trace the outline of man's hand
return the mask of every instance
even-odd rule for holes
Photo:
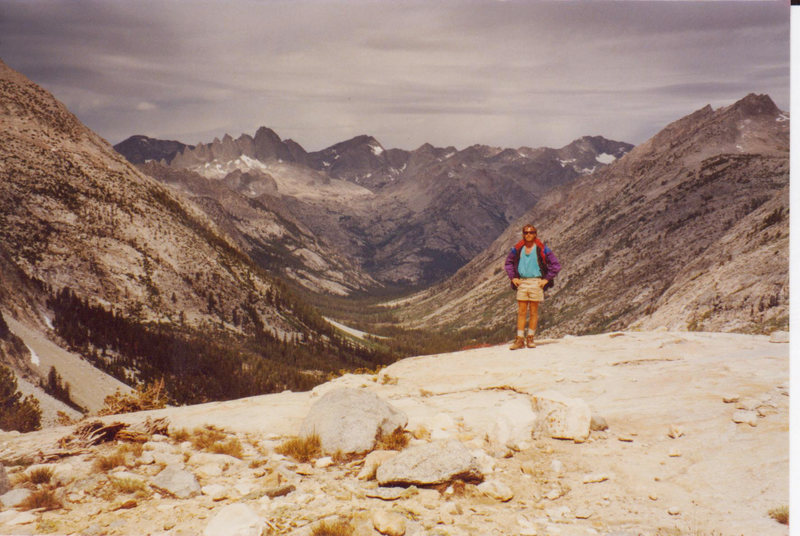
[[[516,289],[519,286],[521,282],[520,278],[514,278],[512,279],[512,283]]]

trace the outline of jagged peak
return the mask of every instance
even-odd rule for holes
[[[768,94],[760,94],[750,93],[729,107],[730,110],[739,112],[746,116],[765,115],[776,115],[781,112]]]
[[[267,137],[275,139],[280,140],[280,138],[276,132],[270,128],[264,126],[260,126],[257,130],[255,134],[255,138]]]

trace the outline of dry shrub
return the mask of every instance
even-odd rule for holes
[[[50,482],[53,476],[53,468],[42,467],[31,470],[28,475],[28,480],[33,484],[38,485],[42,484],[46,484]]]
[[[93,465],[94,469],[99,472],[106,472],[116,467],[125,465],[127,460],[125,454],[119,450],[115,451],[106,456],[99,456],[95,458]]]
[[[66,413],[62,411],[57,411],[56,418],[56,424],[60,426],[67,426],[76,424],[80,419],[74,419]]]
[[[167,398],[163,378],[144,387],[138,386],[135,391],[129,394],[123,394],[118,390],[113,394],[104,398],[104,406],[99,410],[98,415],[108,415],[126,413],[156,409],[161,409],[167,406]]]
[[[789,507],[786,505],[779,506],[781,507],[774,508],[769,511],[769,516],[780,523],[789,526]]]
[[[214,443],[210,448],[210,452],[227,455],[242,459],[244,455],[242,445],[238,438],[232,437],[227,440]]]
[[[191,436],[190,432],[184,428],[181,428],[170,433],[169,436],[174,442],[180,443],[188,440]]]
[[[398,428],[388,435],[379,435],[376,445],[376,449],[387,450],[402,450],[407,446],[410,440],[409,436],[402,428]]]
[[[62,508],[62,504],[57,498],[54,491],[50,489],[40,489],[32,493],[16,507],[23,510],[41,509],[48,510],[53,510]]]
[[[346,520],[338,520],[334,522],[324,521],[317,525],[312,531],[312,536],[350,536],[354,534],[354,529],[350,522]]]
[[[268,462],[268,458],[261,458],[259,459],[252,459],[249,463],[249,468],[254,469],[256,469],[263,466]]]
[[[112,484],[117,491],[128,494],[135,494],[140,497],[147,497],[150,495],[150,491],[147,485],[144,481],[132,478],[112,478],[111,480]]]
[[[222,431],[213,426],[206,426],[202,428],[195,428],[191,436],[190,441],[195,449],[208,451],[216,443],[225,439],[228,436]]]
[[[142,456],[144,448],[142,443],[124,443],[118,447],[117,452],[118,452],[124,455],[131,454],[134,458],[138,458]]]
[[[196,428],[188,438],[195,449],[220,454],[224,454],[236,457],[241,459],[244,455],[242,444],[236,436],[230,437],[223,431],[213,426],[206,426],[202,428]]]
[[[321,441],[318,434],[314,434],[300,438],[293,438],[285,441],[275,449],[277,453],[288,456],[299,462],[304,463],[316,458],[322,454],[321,445]]]

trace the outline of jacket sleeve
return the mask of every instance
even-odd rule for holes
[[[506,259],[505,264],[505,270],[510,280],[518,277],[517,268],[515,264],[516,254],[517,253],[516,248],[512,247]]]
[[[561,269],[560,263],[552,250],[547,246],[544,251],[547,262],[547,271],[544,277],[545,280],[552,281]]]

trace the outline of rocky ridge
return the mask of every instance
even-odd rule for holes
[[[310,354],[300,342],[305,336],[317,342],[314,357],[335,346],[333,354],[351,360],[359,350],[336,338],[332,329],[317,313],[247,255],[250,247],[264,257],[271,255],[270,230],[281,234],[285,221],[259,206],[250,224],[261,240],[253,245],[240,235],[236,240],[222,228],[230,222],[219,207],[204,207],[139,171],[46,91],[0,62],[0,118],[4,127],[0,135],[0,260],[2,264],[0,306],[5,316],[25,321],[63,347],[73,346],[96,366],[110,370],[130,383],[168,374],[187,397],[203,392],[199,384],[233,380],[238,374],[245,383],[259,376],[265,383],[258,392],[285,388],[286,382],[313,383],[320,381],[300,369],[335,366],[336,359],[290,359],[273,349],[284,343],[284,351]],[[282,243],[282,260],[293,259],[298,277],[314,278],[321,288],[348,289],[347,269],[330,270],[333,281],[319,276],[329,269],[310,240],[295,252]],[[28,367],[16,373],[46,375],[49,371]],[[229,205],[249,206],[247,199],[228,199]],[[226,362],[229,366],[223,375],[213,370]],[[248,359],[258,363],[256,375],[247,363]],[[211,396],[220,398],[228,388]],[[30,363],[30,353],[20,360]]]
[[[765,95],[750,95],[732,105],[716,110],[706,107],[678,120],[606,168],[551,191],[486,249],[447,281],[405,302],[407,319],[411,325],[494,326],[510,325],[513,301],[503,264],[509,248],[519,240],[522,223],[533,222],[539,229],[539,235],[557,254],[564,268],[546,297],[541,326],[548,333],[587,333],[632,327],[761,332],[788,328],[788,188],[789,180],[788,117]]]
[[[323,523],[349,522],[355,535],[561,534],[571,536],[737,534],[786,535],[789,529],[770,517],[770,511],[788,503],[788,346],[785,337],[666,332],[616,333],[542,341],[538,348],[513,352],[497,347],[405,359],[373,375],[346,375],[306,393],[288,392],[232,401],[105,417],[99,425],[85,424],[1,437],[0,457],[10,478],[0,485],[0,531],[7,534],[58,533],[103,534],[278,534],[309,535]],[[277,452],[312,421],[333,424],[337,414],[352,415],[354,403],[363,411],[322,442],[321,450],[305,462]],[[31,494],[50,488],[62,506],[54,510],[25,510],[12,506]],[[411,440],[408,446],[375,444],[376,432],[384,423]],[[116,440],[82,443],[77,429],[123,432]],[[339,441],[357,433],[373,439],[344,448]],[[34,479],[49,471],[49,483],[34,484]]]

